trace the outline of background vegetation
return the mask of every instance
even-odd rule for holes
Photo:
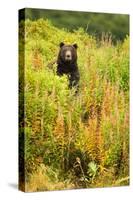
[[[25,154],[24,159],[25,163],[26,191],[32,191],[53,190],[75,188],[84,188],[110,186],[129,185],[129,36],[125,37],[124,41],[114,46],[109,35],[104,35],[98,44],[94,37],[90,35],[82,28],[72,32],[54,27],[49,20],[40,19],[33,21],[28,20],[20,22],[20,34],[19,47],[20,63],[20,82],[19,86],[20,98],[24,95],[25,101],[24,103],[25,109],[24,117],[20,107],[20,167],[23,154],[23,140],[25,137]],[[68,90],[68,81],[66,76],[60,77],[56,76],[56,64],[54,64],[52,69],[48,68],[49,63],[58,57],[59,46],[60,41],[72,44],[76,42],[79,46],[78,51],[78,63],[81,76],[79,94],[75,96],[74,89]],[[25,55],[23,63],[23,47],[25,44]],[[22,39],[25,34],[25,41]],[[25,74],[25,80],[22,78]]]
[[[70,31],[76,30],[80,27],[84,28],[89,35],[92,34],[90,35],[96,36],[97,39],[101,38],[103,32],[106,33],[111,34],[113,42],[115,42],[118,40],[124,40],[125,36],[130,33],[129,32],[129,15],[123,14],[116,14],[98,13],[75,11],[77,12],[69,11],[65,11],[41,9],[31,9],[29,8],[25,10],[25,17],[26,19],[35,20],[42,18],[46,20],[46,19],[50,19],[52,22],[56,27],[68,29]],[[20,18],[21,20],[21,15]]]

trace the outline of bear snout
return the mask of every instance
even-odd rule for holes
[[[65,60],[67,61],[71,61],[72,59],[72,54],[70,50],[67,50],[65,53]]]

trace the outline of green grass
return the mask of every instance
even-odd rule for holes
[[[97,44],[96,39],[86,33],[82,28],[72,33],[66,30],[57,28],[52,25],[50,21],[41,19],[33,22],[29,20],[21,21],[20,26],[20,40],[19,44],[20,54],[20,96],[24,93],[25,100],[24,104],[25,108],[24,122],[24,126],[20,124],[20,144],[22,143],[21,134],[25,131],[25,161],[26,191],[34,191],[94,187],[110,186],[125,185],[129,185],[129,37],[127,36],[123,43],[119,43],[115,46],[111,43],[111,39],[106,36],[106,40],[101,40],[100,44]],[[76,97],[74,94],[74,89],[68,90],[68,81],[66,76],[60,77],[56,76],[56,65],[53,65],[53,69],[48,69],[48,64],[56,58],[59,50],[59,43],[63,41],[68,44],[78,43],[78,64],[81,78],[79,93]],[[23,28],[25,24],[25,66],[23,60],[23,37],[24,33]],[[22,120],[23,114],[20,108],[20,120]],[[23,87],[23,75],[25,75],[25,82]]]

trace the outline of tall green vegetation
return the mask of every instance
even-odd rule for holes
[[[54,25],[60,28],[65,28],[71,31],[78,29],[79,27],[83,27],[89,35],[90,34],[97,36],[97,38],[100,38],[102,32],[106,33],[110,33],[113,37],[113,41],[119,40],[123,40],[125,38],[126,34],[129,34],[129,15],[125,14],[120,14],[102,13],[98,13],[75,11],[52,10],[43,9],[39,9],[27,8],[29,9],[25,9],[26,16],[25,14],[26,19],[35,20],[42,18],[45,19],[49,19],[52,21]]]
[[[123,43],[118,43],[115,47],[112,43],[110,37],[103,38],[98,46],[95,39],[80,28],[72,33],[68,31],[54,27],[50,21],[41,19],[33,22],[29,20],[20,22],[20,39],[19,43],[20,55],[20,97],[25,97],[24,106],[25,110],[24,116],[20,106],[20,157],[23,155],[21,144],[23,145],[23,138],[25,138],[25,152],[24,159],[25,163],[26,191],[34,191],[75,188],[83,188],[109,186],[129,185],[129,37],[127,36]],[[79,93],[76,96],[74,89],[68,90],[68,81],[66,76],[60,77],[56,76],[56,64],[53,64],[52,69],[48,68],[49,63],[58,57],[59,46],[60,41],[72,44],[76,42],[79,46],[78,51],[78,63],[81,77]],[[25,61],[23,64],[23,44],[25,44]],[[24,76],[24,89],[21,84]],[[25,25],[25,34],[22,30]],[[23,40],[24,33],[25,35],[25,43]],[[22,119],[24,117],[24,123],[21,123]],[[21,137],[23,133],[25,137]]]

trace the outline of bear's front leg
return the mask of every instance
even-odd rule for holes
[[[76,87],[76,92],[78,92],[79,85],[80,75],[78,70],[76,70],[76,71],[71,73],[69,79],[69,88]]]
[[[63,73],[60,67],[57,67],[57,72],[56,72],[58,76],[62,76],[63,74]]]

